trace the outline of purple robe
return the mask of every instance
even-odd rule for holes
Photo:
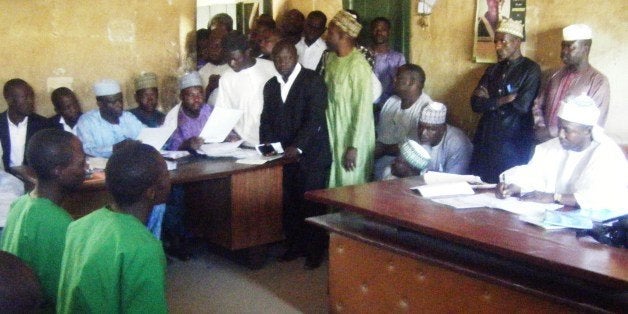
[[[186,115],[182,107],[180,109],[177,116],[177,127],[171,137],[167,146],[169,150],[178,150],[182,143],[189,138],[199,136],[204,126],[213,110],[213,106],[204,103],[201,108],[199,116],[195,118],[192,118]]]

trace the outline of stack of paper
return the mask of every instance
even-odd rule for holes
[[[525,201],[521,201],[517,198],[511,197],[504,199],[499,199],[492,193],[483,193],[467,196],[462,196],[447,198],[432,199],[433,201],[447,205],[458,209],[487,207],[501,209],[518,215],[539,216],[543,215],[546,210],[555,210],[563,207],[563,205],[551,203],[540,203]]]
[[[205,144],[201,146],[201,153],[205,154],[211,157],[236,157],[239,151],[238,148],[243,142],[241,139],[240,141],[232,142],[213,143]]]
[[[483,182],[479,176],[468,175],[464,175],[445,173],[439,172],[429,171],[422,176],[426,184],[439,184],[443,183],[466,182],[472,185],[470,186],[475,189],[484,188],[493,188],[497,185]]]
[[[418,191],[423,197],[429,198],[457,195],[472,195],[475,193],[471,187],[468,183],[463,181],[464,182],[445,183],[433,184],[429,184],[417,186],[410,189]]]

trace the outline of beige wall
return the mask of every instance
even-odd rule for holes
[[[527,41],[524,48],[524,54],[539,63],[543,70],[559,67],[561,63],[559,58],[562,27],[574,23],[586,23],[594,29],[594,37],[590,60],[591,64],[608,76],[611,86],[611,104],[606,130],[619,141],[628,143],[628,125],[623,121],[628,115],[628,59],[624,56],[628,56],[628,1],[620,0],[582,0],[562,1],[528,0],[527,23]],[[469,99],[472,91],[487,65],[471,62],[475,11],[475,1],[439,0],[434,8],[433,14],[429,18],[429,27],[423,28],[418,27],[418,17],[413,14],[411,41],[411,61],[420,65],[425,69],[428,79],[425,91],[435,99],[445,102],[450,109],[450,117],[453,123],[472,133],[479,117],[470,110]],[[413,8],[416,8],[417,0],[413,0]]]
[[[47,116],[53,114],[49,88],[53,88],[67,77],[72,79],[71,88],[75,90],[83,104],[84,110],[95,108],[95,101],[91,87],[96,80],[103,78],[114,78],[122,84],[127,107],[134,107],[136,102],[132,99],[133,87],[133,77],[143,71],[150,71],[158,73],[163,106],[169,108],[175,100],[176,78],[187,58],[185,50],[187,33],[195,28],[195,0],[169,0],[165,1],[129,0],[90,1],[68,0],[36,0],[22,1],[0,0],[0,18],[4,26],[1,34],[3,67],[0,73],[0,83],[16,77],[24,79],[34,87],[37,100],[37,112]],[[3,97],[0,101],[0,111],[7,107]]]

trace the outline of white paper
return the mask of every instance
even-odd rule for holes
[[[106,164],[108,160],[107,158],[97,157],[87,157],[86,161],[88,165],[90,170],[104,170],[106,166]]]
[[[141,130],[139,135],[137,139],[138,140],[153,147],[160,151],[166,142],[170,137],[176,128],[176,126],[165,126],[167,125],[157,128],[150,128],[146,127]]]
[[[446,183],[436,184],[429,184],[417,186],[410,189],[417,190],[424,197],[428,198],[445,196],[458,195],[472,195],[475,193],[471,187],[468,183],[463,181],[463,182]]]
[[[458,209],[487,207],[501,209],[518,215],[535,216],[539,217],[543,215],[546,210],[554,210],[564,207],[562,205],[551,203],[541,203],[525,201],[520,201],[518,198],[512,197],[505,199],[499,199],[492,193],[484,193],[467,196],[462,196],[447,198],[432,199],[432,201],[451,206]]]
[[[520,220],[539,227],[546,230],[561,230],[567,228],[565,227],[549,224],[544,222],[544,217],[528,216],[519,216]]]
[[[189,155],[191,154],[187,151],[160,151],[161,155],[165,158],[172,159],[178,159]]]
[[[214,107],[212,112],[202,130],[199,136],[204,139],[205,143],[218,143],[223,142],[239,120],[243,113],[242,110],[233,109],[221,107]]]
[[[282,155],[276,155],[272,156],[259,156],[252,158],[247,158],[239,159],[235,162],[238,163],[243,164],[260,165],[265,163],[282,157]]]
[[[203,154],[213,157],[233,157],[236,153],[239,147],[243,142],[243,140],[233,142],[227,142],[215,143],[203,144],[200,149]]]
[[[464,175],[445,173],[439,172],[429,171],[422,176],[426,184],[430,184],[451,183],[458,182],[479,183],[483,183],[480,177],[471,175]]]

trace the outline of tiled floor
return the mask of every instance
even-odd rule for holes
[[[195,251],[194,258],[186,262],[175,260],[171,262],[167,269],[167,297],[171,313],[327,313],[327,261],[317,270],[305,270],[303,266],[304,258],[285,263],[278,263],[275,257],[269,257],[264,267],[258,270],[251,270],[244,266],[221,254],[210,253],[204,247]]]

